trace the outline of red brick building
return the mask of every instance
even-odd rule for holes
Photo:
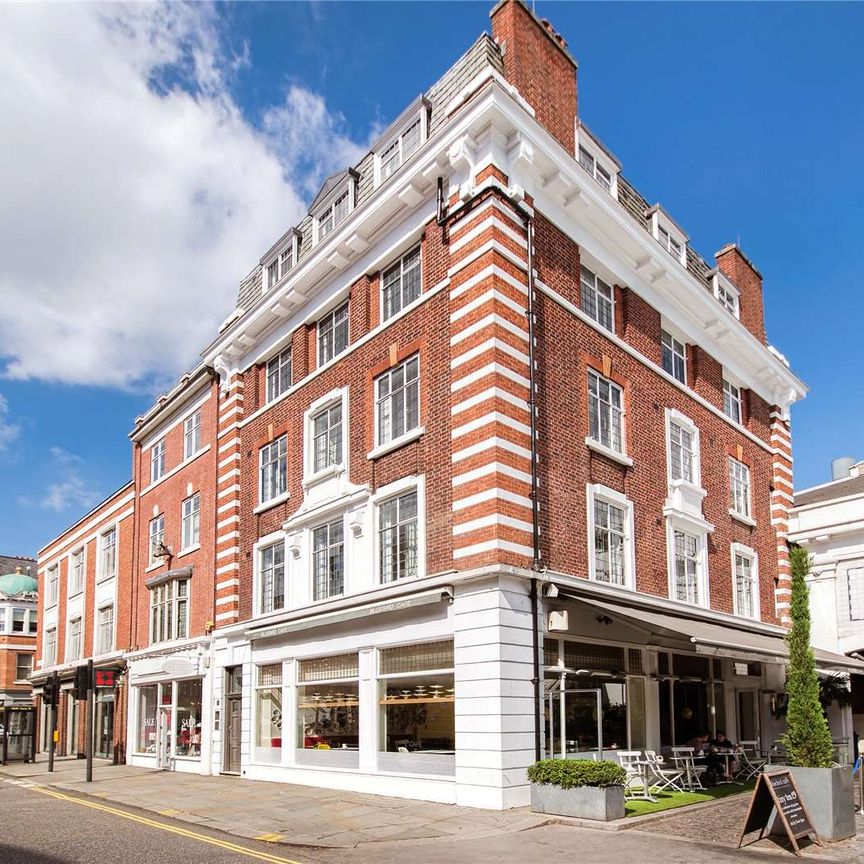
[[[60,687],[56,711],[57,755],[85,755],[85,702],[74,697],[73,686],[76,668],[92,658],[95,668],[118,672],[118,687],[100,690],[95,699],[94,756],[125,762],[126,689],[122,674],[125,668],[124,653],[129,649],[133,614],[130,598],[133,580],[135,489],[131,480],[38,552],[39,603],[38,608],[39,631],[32,679],[39,713],[38,747],[48,749],[52,728],[42,695],[45,680],[56,673]]]
[[[37,621],[36,559],[6,556],[0,556],[0,707],[7,705],[32,705],[32,694],[29,679],[32,669],[36,645]]]
[[[761,274],[737,246],[725,246],[709,262],[691,247],[683,227],[626,180],[620,163],[577,114],[576,64],[563,38],[520,2],[501,2],[491,11],[492,28],[392,124],[359,163],[327,179],[304,220],[284,231],[240,285],[237,307],[202,355],[204,363],[139,421],[133,434],[135,512],[128,661],[128,759],[140,764],[372,791],[498,808],[527,802],[526,768],[536,756],[668,747],[703,731],[774,740],[770,693],[782,685],[783,629],[790,601],[785,529],[793,482],[788,409],[806,390],[764,334]],[[197,411],[201,439],[190,451],[182,442]],[[183,533],[197,495],[198,543]]]

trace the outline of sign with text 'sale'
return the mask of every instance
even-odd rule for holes
[[[821,844],[795,784],[791,773],[787,769],[759,775],[738,845],[740,849],[746,835],[759,829],[759,840],[763,837],[775,811],[796,855],[800,855],[798,839],[811,835],[817,844]]]

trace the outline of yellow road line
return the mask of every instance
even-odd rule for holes
[[[277,842],[282,839],[284,835],[275,831],[270,833],[266,833],[255,837],[255,840],[265,842]]]
[[[169,825],[99,803],[88,801],[37,785],[32,785],[31,789],[54,798],[109,813],[134,822],[182,836],[234,852],[238,854],[275,864],[300,864],[300,862],[266,853],[256,851],[242,846],[178,827]]]

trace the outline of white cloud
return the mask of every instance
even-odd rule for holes
[[[230,93],[230,75],[250,61],[248,45],[237,55],[225,50],[218,11],[208,5],[162,4],[8,4],[0,6],[0,111],[5,119],[0,154],[0,368],[8,377],[127,387],[160,385],[193,363],[235,303],[237,284],[266,247],[300,216],[323,176],[352,162],[362,150],[347,136],[342,116],[331,112],[321,97],[293,84],[283,104],[267,112],[261,130],[247,122]]]
[[[64,512],[74,508],[87,510],[97,503],[100,496],[84,476],[84,463],[80,457],[59,447],[52,447],[49,452],[51,470],[59,479],[49,485],[39,501],[39,507],[56,512]]]
[[[8,418],[8,402],[4,396],[0,393],[0,452],[4,451],[12,441],[18,437],[21,428],[16,424],[12,423]]]

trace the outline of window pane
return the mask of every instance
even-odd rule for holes
[[[180,757],[187,757],[200,758],[202,719],[202,682],[200,678],[184,681],[178,681],[175,685],[177,689],[177,704],[175,728],[176,744],[176,754]]]
[[[136,751],[142,753],[155,753],[157,730],[156,723],[157,701],[157,685],[145,685],[137,688],[138,692],[138,731],[136,743]]]

